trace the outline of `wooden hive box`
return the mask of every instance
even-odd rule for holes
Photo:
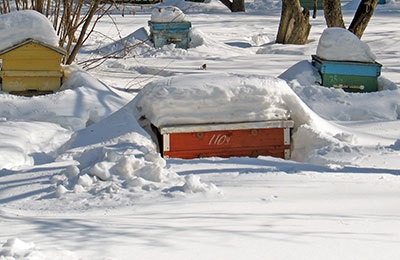
[[[2,90],[13,93],[17,93],[29,91],[33,91],[52,92],[60,88],[63,74],[61,65],[62,59],[65,54],[63,49],[39,42],[32,39],[27,40],[8,48],[4,50],[0,50],[0,60],[2,60],[2,67],[0,72],[0,76],[2,79]]]
[[[382,65],[376,62],[374,63],[347,61],[336,61],[326,60],[314,55],[312,57],[312,65],[317,68],[321,76],[323,86],[330,87],[341,88],[349,92],[373,92],[378,90],[378,78],[380,75]]]
[[[207,157],[237,157],[241,156],[256,157],[260,155],[277,157],[287,159],[290,157],[290,149],[291,129],[294,124],[292,120],[277,120],[273,121],[236,123],[215,124],[185,125],[161,127],[157,128],[153,126],[157,132],[160,151],[162,156],[166,158],[176,158],[189,159]]]
[[[155,47],[157,48],[173,43],[175,44],[177,48],[188,49],[191,39],[190,34],[191,36],[191,22],[165,22],[167,23],[147,21],[150,28],[150,37],[153,42]]]
[[[303,8],[307,8],[309,10],[314,10],[314,0],[300,0],[300,3]],[[317,0],[317,10],[323,10],[323,7],[322,0]]]

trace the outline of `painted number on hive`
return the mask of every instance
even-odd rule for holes
[[[225,134],[213,134],[208,144],[209,145],[219,145],[228,144],[230,141],[230,137],[229,137]]]

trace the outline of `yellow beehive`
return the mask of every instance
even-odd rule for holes
[[[61,64],[65,51],[61,48],[53,46],[31,39],[27,39],[27,40],[3,50],[0,50],[0,61],[2,61],[2,67],[0,72],[0,76],[2,79],[2,90],[9,92],[40,91],[38,92],[51,92],[60,88],[63,74]]]

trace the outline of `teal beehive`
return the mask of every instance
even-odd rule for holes
[[[300,0],[300,3],[303,8],[307,8],[309,10],[314,10],[314,0]],[[317,0],[316,3],[317,10],[323,10],[322,0]]]
[[[154,44],[155,47],[157,48],[173,43],[177,48],[188,49],[191,39],[191,22],[155,22],[149,21],[148,24],[150,28],[150,38]]]
[[[326,60],[312,54],[312,64],[320,73],[322,80],[321,85],[328,87],[333,87],[342,89],[349,92],[373,92],[378,90],[378,78],[381,73],[381,69],[382,65],[376,62],[366,62],[344,61],[338,61]]]
[[[170,44],[175,44],[175,47],[185,49],[189,48],[189,46],[191,39],[191,22],[186,21],[185,14],[178,8],[174,6],[167,6],[163,7],[154,8],[151,15],[151,19],[148,23],[150,30],[150,38],[156,48],[162,47],[162,46]]]

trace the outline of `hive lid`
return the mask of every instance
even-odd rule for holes
[[[66,50],[62,48],[51,45],[43,42],[32,39],[27,39],[23,41],[0,51],[0,55],[2,55],[20,47],[30,43],[34,43],[38,44],[55,51],[63,55],[67,54],[66,53]]]

